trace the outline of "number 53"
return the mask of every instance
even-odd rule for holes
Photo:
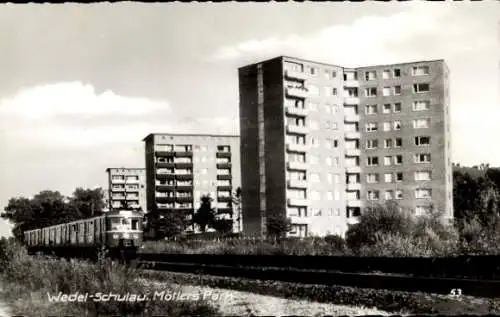
[[[461,289],[457,288],[459,289],[452,289],[450,293],[451,296],[458,297],[462,295],[462,293]]]

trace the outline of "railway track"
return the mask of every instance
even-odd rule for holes
[[[234,277],[263,280],[279,281],[306,284],[331,285],[346,286],[362,288],[381,289],[400,291],[442,294],[448,295],[453,289],[460,289],[462,294],[471,296],[491,298],[500,297],[500,281],[468,278],[426,277],[391,273],[357,272],[343,272],[331,270],[268,266],[262,265],[221,264],[180,261],[146,261],[139,259],[138,263],[141,268],[162,271],[168,271],[230,277]]]

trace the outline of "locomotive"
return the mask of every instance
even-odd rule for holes
[[[96,257],[101,250],[106,250],[108,254],[114,257],[127,255],[127,257],[134,256],[142,244],[143,238],[143,219],[144,215],[142,211],[130,210],[113,210],[102,215],[95,217],[59,224],[37,229],[24,231],[24,241],[29,254],[34,254],[40,252],[46,254],[53,254],[57,256],[70,257]]]

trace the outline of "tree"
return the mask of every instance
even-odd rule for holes
[[[285,237],[287,232],[291,231],[292,227],[291,220],[283,215],[268,215],[267,220],[267,233],[268,237],[276,238],[279,239]]]
[[[215,213],[211,206],[212,198],[206,195],[201,197],[201,206],[193,216],[193,222],[199,226],[201,232],[205,232],[208,225],[212,227],[215,219]]]
[[[104,197],[104,192],[101,188],[89,189],[77,188],[74,192],[70,200],[70,204],[74,206],[78,211],[82,218],[86,218],[101,215],[103,210],[105,206]]]
[[[155,239],[162,239],[166,237],[171,238],[179,235],[183,233],[189,223],[186,219],[186,213],[173,210],[172,211],[165,213],[162,217],[158,217],[154,219],[150,216],[148,220],[150,226],[155,232]]]

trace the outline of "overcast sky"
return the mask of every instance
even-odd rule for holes
[[[2,211],[10,197],[32,195],[44,189],[58,190],[69,196],[76,187],[107,186],[105,168],[119,166],[144,167],[143,137],[152,132],[238,133],[238,94],[237,67],[279,55],[290,55],[350,67],[428,59],[445,59],[450,67],[453,161],[470,165],[487,162],[500,167],[499,36],[499,2],[473,2],[422,3],[414,1],[410,3],[290,3],[152,4],[130,3],[82,5],[74,4],[50,5],[0,5],[0,207]],[[5,223],[0,220],[0,235],[9,231]]]

